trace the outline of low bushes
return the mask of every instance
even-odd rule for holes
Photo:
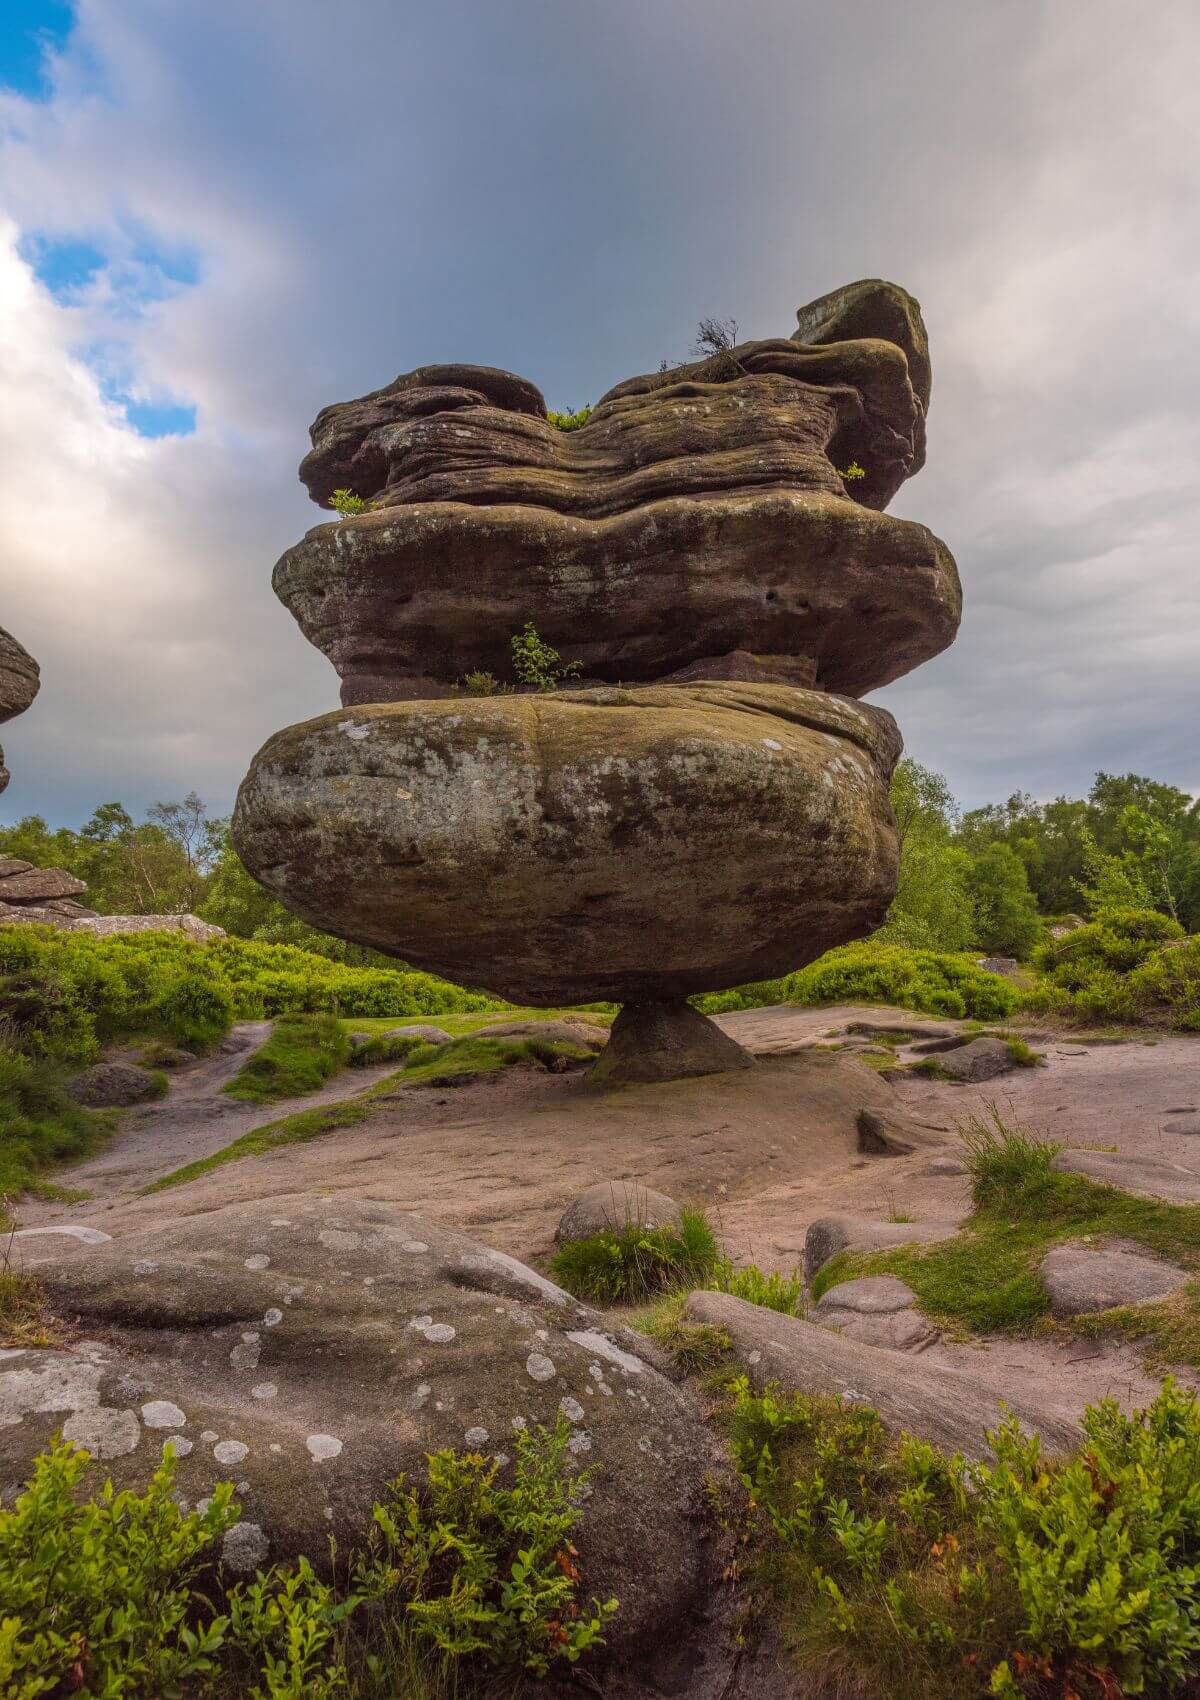
[[[62,1070],[52,1063],[32,1058],[0,1043],[0,1228],[5,1222],[3,1199],[15,1197],[35,1183],[38,1175],[52,1164],[85,1156],[107,1138],[113,1122],[111,1113],[86,1110],[69,1095]]]
[[[1028,1008],[1073,1016],[1086,1021],[1130,1021],[1157,1016],[1182,1029],[1200,1030],[1200,938],[1187,939],[1180,924],[1154,910],[1112,909],[1092,921],[1042,945],[1033,959],[1041,978],[1025,999]]]
[[[504,1003],[415,971],[352,967],[293,947],[229,938],[202,944],[170,932],[146,932],[103,937],[32,926],[0,928],[0,1016],[10,1021],[21,1049],[80,1062],[93,1060],[103,1042],[126,1035],[148,1034],[194,1050],[211,1047],[236,1019],[262,1019],[290,1013],[334,1012],[353,1017],[413,1017],[442,1012],[504,1009]]]
[[[782,1637],[799,1669],[825,1693],[918,1695],[934,1700],[1067,1696],[1088,1700],[1182,1690],[1200,1656],[1200,1416],[1195,1397],[1167,1383],[1151,1408],[1127,1417],[1112,1400],[1087,1409],[1081,1454],[1056,1464],[1011,1419],[991,1435],[992,1461],[973,1466],[910,1437],[890,1438],[875,1412],[834,1400],[752,1393],[741,1378],[733,1383],[726,1419],[736,1464],[749,1495],[758,1584],[775,1598]]]
[[[716,1239],[702,1211],[682,1210],[679,1225],[653,1229],[632,1223],[620,1230],[610,1230],[561,1245],[552,1261],[553,1278],[576,1296],[599,1303],[638,1303],[669,1289],[704,1286],[718,1258]]]
[[[230,1096],[256,1103],[266,1103],[314,1092],[343,1068],[351,1057],[349,1036],[336,1016],[325,1014],[294,1014],[279,1017],[268,1040],[253,1054],[223,1090]]]
[[[841,1002],[883,1002],[944,1016],[991,1021],[1006,1018],[1019,1003],[1019,992],[1004,978],[981,970],[969,956],[910,949],[896,945],[875,944],[869,940],[835,949],[782,982],[786,1001],[804,1005]]]
[[[89,1455],[61,1443],[36,1461],[30,1484],[11,1508],[0,1509],[0,1691],[19,1700],[69,1692],[118,1700],[146,1700],[166,1694],[247,1694],[263,1700],[383,1700],[399,1694],[451,1694],[459,1664],[541,1676],[561,1661],[571,1665],[600,1641],[618,1602],[585,1600],[571,1538],[582,1516],[576,1500],[591,1471],[575,1472],[567,1455],[571,1426],[561,1416],[554,1430],[518,1431],[510,1486],[500,1484],[498,1464],[478,1454],[444,1451],[431,1456],[425,1492],[393,1483],[341,1585],[323,1582],[305,1557],[233,1587],[218,1611],[196,1583],[239,1514],[230,1483],[217,1485],[200,1513],[180,1508],[169,1451],[143,1494],[105,1489],[94,1499],[81,1501],[78,1490]]]

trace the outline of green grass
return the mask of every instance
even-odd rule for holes
[[[253,1054],[223,1090],[227,1095],[252,1103],[269,1103],[315,1092],[345,1067],[350,1057],[350,1041],[343,1025],[334,1015],[319,1013],[280,1015],[268,1040]]]
[[[512,1066],[538,1066],[554,1072],[591,1061],[591,1051],[561,1042],[545,1042],[534,1039],[485,1039],[469,1035],[442,1045],[423,1044],[413,1050],[397,1072],[336,1103],[300,1111],[255,1129],[208,1156],[163,1175],[141,1190],[145,1195],[187,1183],[229,1163],[291,1145],[305,1143],[370,1119],[387,1099],[406,1089],[459,1085]]]
[[[16,1051],[0,1047],[0,1229],[8,1224],[4,1204],[41,1181],[47,1168],[87,1156],[108,1140],[117,1120],[114,1112],[88,1110],[76,1103],[67,1090],[65,1074],[53,1063],[36,1061]]]
[[[5,1258],[0,1261],[0,1348],[48,1347],[58,1343],[59,1331],[50,1311],[43,1291],[33,1277],[11,1271]]]
[[[433,1025],[455,1037],[471,1035],[484,1028],[517,1021],[534,1020],[551,1021],[579,1017],[599,1027],[609,1027],[617,1006],[612,1004],[571,1007],[506,1007],[484,1013],[435,1013],[408,1018],[386,1017],[363,1018],[342,1016],[342,1024],[348,1033],[383,1034],[401,1025]]]
[[[716,1238],[702,1210],[683,1209],[677,1226],[649,1228],[632,1223],[620,1230],[607,1231],[563,1244],[556,1252],[551,1267],[553,1278],[575,1296],[597,1303],[612,1304],[643,1303],[654,1294],[673,1289],[704,1287],[718,1262]]]
[[[927,1247],[908,1246],[877,1254],[840,1253],[820,1270],[811,1287],[814,1301],[839,1282],[869,1274],[892,1273],[912,1287],[921,1309],[941,1324],[980,1332],[1035,1330],[1049,1318],[1049,1301],[1037,1270],[1050,1247],[1071,1239],[1117,1237],[1137,1242],[1153,1254],[1200,1274],[1200,1207],[1139,1198],[1076,1174],[1055,1172],[1050,1166],[1058,1147],[1021,1130],[1006,1128],[994,1111],[992,1124],[974,1123],[964,1130],[964,1148],[973,1179],[974,1213],[956,1238]],[[1137,1333],[1159,1357],[1200,1366],[1200,1314],[1195,1296],[1123,1314],[1112,1312],[1070,1322],[1075,1332],[1093,1331],[1106,1325]]]

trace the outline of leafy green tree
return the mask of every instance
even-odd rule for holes
[[[897,893],[883,927],[873,936],[882,941],[908,945],[916,948],[948,951],[965,950],[975,941],[973,903],[968,884],[972,858],[951,838],[957,818],[956,806],[945,778],[907,757],[896,767],[891,793],[900,844],[900,871]]]
[[[1025,959],[1037,942],[1042,930],[1035,899],[1029,885],[1025,864],[1018,853],[1008,843],[995,843],[987,846],[973,861],[967,876],[967,888],[972,898],[977,943],[990,953]]]

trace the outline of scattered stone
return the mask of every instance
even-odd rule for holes
[[[1168,1202],[1189,1203],[1200,1201],[1200,1173],[1181,1165],[1148,1156],[1068,1148],[1053,1158],[1052,1166],[1056,1171],[1080,1173],[1103,1184],[1111,1185],[1133,1194],[1158,1198]]]
[[[940,1068],[953,1079],[963,1083],[978,1084],[1008,1072],[1015,1066],[1006,1041],[992,1037],[981,1037],[947,1053],[939,1059]]]
[[[421,1482],[427,1453],[463,1445],[468,1430],[506,1436],[515,1415],[552,1429],[560,1409],[585,1413],[586,1461],[600,1464],[576,1539],[588,1597],[619,1596],[622,1608],[609,1633],[609,1649],[651,1659],[663,1622],[686,1624],[719,1590],[719,1564],[706,1515],[705,1475],[721,1465],[697,1398],[658,1369],[652,1345],[588,1308],[518,1261],[392,1203],[303,1193],[177,1215],[95,1247],[48,1236],[13,1241],[16,1265],[36,1275],[52,1302],[98,1336],[95,1346],[27,1351],[0,1366],[0,1481],[6,1500],[60,1426],[99,1456],[83,1484],[93,1493],[109,1474],[117,1488],[143,1486],[161,1457],[163,1433],[126,1409],[131,1384],[144,1390],[147,1422],[184,1412],[194,1446],[177,1450],[177,1487],[193,1506],[225,1479],[244,1480],[257,1531],[246,1562],[287,1561],[304,1552],[320,1565],[332,1535],[343,1552],[359,1544],[370,1524],[372,1504],[397,1474]],[[228,1353],[257,1331],[262,1365],[251,1375],[225,1369]],[[265,1305],[294,1298],[274,1328],[259,1328]],[[706,1658],[724,1658],[725,1639],[700,1632]],[[245,1268],[263,1242],[272,1246],[269,1269]],[[345,1236],[335,1247],[322,1242],[326,1230]],[[133,1272],[153,1262],[153,1281]],[[598,1391],[594,1364],[612,1393]],[[686,1681],[680,1693],[710,1692]]]
[[[905,1283],[891,1275],[877,1275],[843,1282],[827,1291],[812,1309],[813,1320],[867,1345],[897,1350],[908,1350],[931,1342],[938,1333],[916,1309],[915,1295]]]
[[[1163,1132],[1187,1135],[1200,1135],[1200,1114],[1195,1114],[1172,1120],[1163,1124]]]
[[[1003,977],[1011,977],[1019,972],[1019,964],[1016,958],[1001,956],[989,956],[977,960],[977,966],[984,971]]]
[[[388,1040],[400,1038],[409,1039],[425,1044],[441,1045],[451,1041],[453,1036],[438,1026],[419,1024],[392,1027],[381,1034],[370,1032],[354,1033],[349,1036],[352,1049],[358,1049],[377,1040]]]
[[[1039,1271],[1051,1303],[1051,1313],[1059,1319],[1106,1310],[1119,1306],[1134,1306],[1157,1301],[1180,1289],[1191,1278],[1187,1272],[1138,1251],[1116,1246],[1090,1246],[1072,1242],[1052,1248],[1043,1259]]]
[[[884,1115],[864,1107],[858,1113],[856,1120],[857,1142],[858,1150],[865,1155],[897,1156],[910,1154],[914,1148],[913,1141],[896,1131]]]
[[[947,1154],[933,1158],[923,1172],[932,1176],[961,1176],[968,1173],[967,1165],[959,1157]]]
[[[133,1064],[114,1062],[99,1062],[85,1069],[70,1082],[69,1091],[77,1102],[92,1108],[126,1107],[161,1097],[161,1088],[153,1073]]]
[[[960,1450],[973,1460],[988,1457],[987,1430],[995,1428],[1007,1408],[1027,1427],[1040,1433],[1051,1454],[1076,1449],[1080,1438],[1077,1427],[1018,1388],[1004,1395],[975,1381],[968,1372],[906,1353],[867,1345],[814,1323],[765,1310],[730,1295],[704,1292],[691,1295],[684,1313],[691,1320],[725,1328],[756,1389],[776,1381],[786,1390],[811,1395],[839,1395],[849,1401],[875,1408],[893,1431],[905,1430],[950,1452]]]
[[[619,1232],[631,1225],[643,1228],[657,1229],[677,1224],[680,1216],[679,1205],[667,1195],[636,1183],[621,1180],[598,1183],[586,1189],[564,1211],[555,1233],[555,1240],[560,1244],[587,1238],[609,1229]]]
[[[953,1237],[958,1225],[947,1221],[899,1222],[881,1221],[849,1214],[840,1214],[819,1219],[809,1226],[805,1239],[804,1264],[805,1276],[809,1281],[830,1259],[841,1251],[870,1252],[885,1250],[903,1245],[937,1243]]]
[[[148,1055],[152,1060],[152,1066],[156,1068],[171,1071],[191,1066],[199,1060],[196,1054],[186,1049],[164,1045],[156,1045]]]

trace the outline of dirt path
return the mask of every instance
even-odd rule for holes
[[[316,1092],[266,1105],[253,1104],[225,1095],[222,1089],[270,1034],[272,1021],[238,1023],[217,1051],[188,1068],[171,1073],[169,1094],[159,1101],[124,1111],[114,1139],[94,1157],[59,1173],[61,1184],[87,1189],[91,1198],[71,1207],[30,1199],[22,1200],[19,1215],[24,1227],[62,1220],[84,1220],[93,1212],[137,1191],[159,1175],[213,1153],[249,1132],[301,1110],[335,1102],[353,1096],[393,1070],[394,1064],[344,1070]]]

